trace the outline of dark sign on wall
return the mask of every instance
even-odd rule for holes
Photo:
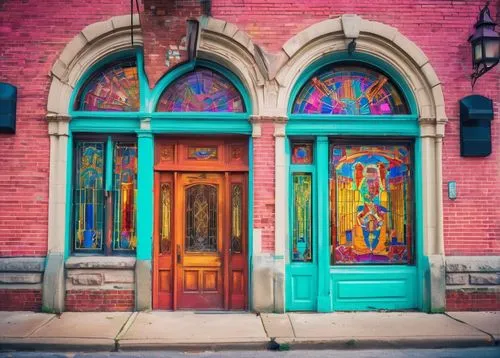
[[[16,112],[17,92],[17,88],[11,84],[5,83],[0,82],[0,133],[15,133],[16,127]]]

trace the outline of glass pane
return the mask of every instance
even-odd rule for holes
[[[170,183],[162,183],[160,189],[161,211],[160,244],[160,253],[170,253],[171,249],[171,228],[172,212],[171,208],[172,204],[172,192]]]
[[[218,211],[217,204],[217,186],[199,184],[189,187],[186,191],[186,232],[185,245],[186,251],[195,252],[217,252],[217,215]]]
[[[411,164],[409,147],[404,145],[333,145],[331,149],[330,176],[331,235],[334,252],[333,262],[337,264],[381,264],[394,263],[403,264],[411,262],[412,207]]]
[[[295,164],[311,164],[313,159],[312,154],[312,144],[308,143],[304,144],[300,144],[296,143],[298,144],[293,144],[292,149],[292,163]]]
[[[75,240],[74,247],[76,251],[85,249],[89,250],[99,250],[103,248],[103,236],[104,232],[103,228],[104,208],[103,171],[104,165],[104,142],[76,142],[76,149],[75,162],[76,170],[74,184],[73,200],[74,210],[74,228],[75,232],[74,239]]]
[[[217,160],[218,157],[217,148],[216,146],[212,147],[205,147],[189,146],[188,149],[188,159],[203,160]]]
[[[244,106],[242,96],[231,82],[222,76],[208,69],[199,69],[183,76],[172,83],[165,91],[162,95],[158,103],[157,112],[244,112]]]
[[[242,247],[242,188],[241,184],[233,184],[231,189],[232,201],[232,214],[231,221],[232,225],[231,234],[231,249],[232,253],[241,253]]]
[[[312,202],[311,198],[312,186],[311,174],[293,174],[293,207],[294,211],[293,224],[293,244],[292,261],[297,261],[308,262],[312,261]]]
[[[114,216],[113,235],[113,250],[134,250],[137,244],[136,231],[136,196],[137,174],[137,147],[135,143],[116,143],[114,149],[114,158],[113,209]]]
[[[135,60],[129,60],[107,66],[93,74],[83,87],[79,95],[79,100],[76,106],[75,110],[94,111],[122,111],[127,112],[134,111],[138,111],[140,106],[138,76],[137,69]]]
[[[336,66],[322,70],[314,75],[304,86],[295,100],[292,113],[315,114],[350,115],[380,115],[409,114],[408,108],[400,93],[386,76],[378,72],[365,68],[350,66]]]

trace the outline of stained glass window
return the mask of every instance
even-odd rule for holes
[[[172,215],[172,191],[170,183],[162,183],[160,190],[161,209],[160,246],[160,253],[168,253],[171,251],[172,237],[171,225]]]
[[[193,252],[217,252],[217,187],[211,185],[197,184],[186,189],[186,245],[186,251]]]
[[[310,143],[303,143],[301,144],[297,143],[292,145],[292,164],[311,164],[313,160],[312,153],[312,144]]]
[[[231,187],[231,245],[231,249],[232,253],[241,253],[242,245],[242,217],[243,219],[242,210],[242,188],[241,184],[233,184]]]
[[[92,75],[87,81],[80,91],[75,107],[76,110],[93,111],[120,111],[125,112],[138,111],[140,106],[139,85],[136,61],[131,59],[106,66]]]
[[[366,68],[351,66],[332,66],[316,73],[301,89],[293,104],[292,113],[311,114],[354,115],[397,115],[409,113],[408,107],[402,95],[391,81],[382,73]]]
[[[331,237],[334,250],[332,261],[336,264],[404,264],[411,263],[412,233],[412,207],[411,156],[409,145],[341,145],[333,144],[330,149],[330,185]]]
[[[201,68],[184,75],[172,83],[161,96],[157,108],[157,112],[245,112],[242,96],[233,84],[228,80],[219,74],[208,69]]]
[[[113,250],[134,250],[137,242],[136,238],[136,199],[137,177],[137,147],[135,143],[115,143],[114,152],[114,177],[113,198],[114,206]]]
[[[103,245],[104,225],[103,219],[104,215],[104,142],[82,142],[77,143],[75,151],[76,155],[76,168],[74,190],[73,196],[75,224],[74,222],[75,237],[74,248],[76,251],[102,249]]]
[[[307,173],[295,173],[293,176],[293,236],[292,261],[310,262],[312,258],[312,202],[311,198],[312,188],[311,174]]]

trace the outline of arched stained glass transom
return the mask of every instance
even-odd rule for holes
[[[94,73],[86,82],[82,87],[76,101],[75,110],[92,111],[114,111],[127,112],[138,111],[140,107],[139,84],[136,59],[127,59],[107,65]]]
[[[383,74],[377,71],[359,66],[345,65],[336,66],[332,65],[319,71],[308,80],[300,91],[293,104],[292,113],[297,114],[321,114],[344,115],[396,115],[409,114],[408,106],[403,96],[392,82]]]
[[[159,100],[157,107],[157,112],[235,112],[240,113],[245,111],[242,95],[230,81],[218,73],[206,68],[199,68],[182,76],[176,80],[164,91]]]

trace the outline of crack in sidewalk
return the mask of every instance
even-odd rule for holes
[[[124,323],[118,332],[114,339],[115,346],[113,351],[118,353],[119,349],[119,339],[120,341],[122,335],[127,332],[130,327],[135,321],[137,317],[140,312],[132,312],[132,313],[129,317]]]
[[[460,323],[464,324],[477,330],[489,336],[493,346],[497,345],[497,343],[495,337],[491,334],[473,325],[452,316],[445,312],[444,315]]]

